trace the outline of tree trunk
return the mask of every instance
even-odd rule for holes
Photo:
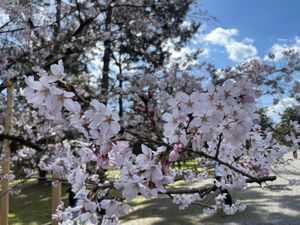
[[[106,106],[108,99],[109,79],[110,66],[111,50],[111,42],[110,37],[104,40],[104,47],[103,66],[102,72],[101,89],[101,99],[103,99],[103,102]],[[105,33],[110,34],[111,30],[112,16],[112,8],[110,3],[108,6],[109,7],[106,12],[105,25]],[[111,3],[113,2],[112,0]]]
[[[14,85],[13,82],[9,81],[7,83],[7,106],[4,124],[4,134],[9,135],[11,131],[12,122],[13,102]],[[1,214],[0,222],[1,220],[1,225],[8,225],[9,200],[9,180],[7,179],[2,179],[1,184],[1,192],[4,196],[1,196]],[[2,147],[3,147],[3,151],[2,170],[2,175],[8,175],[10,170],[10,145],[9,140],[5,139],[4,139]]]
[[[42,170],[39,168],[38,167],[38,172],[39,176],[38,179],[38,183],[45,183],[47,180],[46,176],[47,172],[48,171]]]

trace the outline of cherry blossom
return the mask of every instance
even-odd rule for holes
[[[67,143],[57,144],[53,155],[44,155],[40,162],[40,167],[53,173],[57,177],[67,179],[71,184],[78,203],[74,209],[59,209],[55,217],[64,222],[72,220],[69,215],[72,210],[78,213],[78,220],[82,223],[98,223],[96,209],[104,208],[107,214],[102,217],[102,224],[119,224],[118,217],[127,214],[130,209],[128,202],[139,195],[149,198],[162,194],[168,193],[168,185],[173,184],[176,177],[181,177],[186,183],[197,182],[209,177],[208,172],[213,161],[217,178],[213,180],[216,188],[237,189],[247,188],[247,179],[258,181],[269,176],[274,165],[281,162],[282,156],[290,150],[274,139],[271,132],[262,132],[260,126],[254,123],[257,118],[255,100],[255,93],[250,81],[245,78],[236,81],[230,80],[226,81],[223,86],[209,86],[206,93],[192,92],[188,94],[181,92],[175,93],[173,97],[169,95],[161,96],[164,100],[168,96],[167,104],[158,105],[156,110],[152,105],[155,98],[144,95],[142,99],[145,109],[138,111],[147,115],[135,115],[131,118],[139,118],[139,122],[135,124],[135,129],[140,133],[130,130],[131,123],[127,121],[121,131],[120,117],[107,106],[95,99],[90,100],[89,105],[84,102],[80,102],[77,93],[66,90],[59,86],[59,82],[64,82],[64,69],[61,61],[50,68],[52,76],[47,75],[46,71],[39,70],[40,78],[37,82],[31,77],[26,78],[27,87],[24,92],[25,97],[48,118],[67,116],[71,126],[84,137],[76,142],[75,147]],[[230,215],[244,210],[246,206],[238,200],[231,205],[226,205],[224,201],[225,195],[216,195],[215,203],[202,211],[206,214],[213,215],[219,209]],[[198,192],[190,194],[172,194],[173,202],[183,209],[202,201],[202,196]],[[185,169],[171,169],[175,162],[191,154],[201,170]],[[96,174],[89,174],[87,167],[91,163],[99,169],[106,169],[110,166],[119,169],[119,175],[103,178]],[[291,122],[290,126],[295,132],[284,137],[295,148],[300,143],[298,135],[300,129],[298,123]],[[92,181],[98,184],[99,201],[95,202],[89,197],[91,191],[87,186],[88,181]],[[115,193],[112,198],[107,195],[109,188]],[[289,184],[294,185],[299,182],[291,180]],[[31,97],[39,100],[34,103],[30,99]]]
[[[53,186],[61,180],[69,182],[78,204],[73,208],[60,205],[53,216],[61,224],[83,223],[115,225],[120,223],[119,218],[129,212],[130,201],[138,195],[148,198],[164,195],[173,198],[173,202],[182,210],[194,204],[203,204],[203,197],[216,195],[215,202],[207,206],[202,212],[211,215],[220,210],[229,215],[245,210],[245,206],[239,199],[231,205],[224,204],[224,196],[218,194],[221,187],[236,191],[247,189],[247,182],[256,182],[259,186],[265,181],[270,181],[276,167],[288,166],[287,153],[298,150],[300,142],[300,125],[293,121],[286,123],[287,131],[282,134],[282,140],[276,139],[276,128],[265,129],[258,125],[257,103],[264,94],[278,102],[278,97],[289,95],[299,101],[300,84],[298,77],[300,69],[299,53],[293,50],[282,53],[282,62],[276,64],[271,53],[267,60],[260,58],[252,59],[229,68],[217,68],[208,62],[196,62],[199,50],[173,61],[172,55],[188,42],[200,24],[190,19],[186,12],[194,1],[155,1],[154,8],[147,5],[135,5],[137,1],[104,1],[78,0],[75,5],[65,1],[49,1],[25,1],[0,1],[2,17],[0,29],[1,42],[0,61],[0,109],[6,109],[6,81],[15,83],[15,105],[12,117],[14,128],[10,136],[17,149],[12,155],[12,164],[20,163],[26,179],[35,175],[37,168],[53,175]],[[208,193],[201,191],[204,178],[216,189]],[[22,179],[11,171],[1,176],[1,180]],[[176,180],[181,180],[185,185],[182,190],[173,187]],[[287,185],[299,185],[299,179],[290,178]],[[0,125],[1,140],[5,138],[5,123]],[[192,162],[187,168],[179,168],[184,161]],[[0,119],[5,121],[4,111],[0,111]],[[209,171],[215,170],[216,179]],[[193,191],[191,183],[198,188]],[[20,91],[27,101],[19,96]],[[111,10],[111,23],[108,18]]]

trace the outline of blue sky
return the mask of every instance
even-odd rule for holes
[[[295,37],[300,36],[299,24],[300,20],[300,0],[294,0],[244,0],[202,0],[202,8],[208,11],[209,14],[217,17],[218,21],[214,22],[210,22],[206,24],[205,32],[208,32],[215,28],[220,27],[224,29],[236,29],[239,33],[234,36],[236,40],[241,41],[245,39],[250,39],[254,42],[250,43],[257,49],[257,54],[260,56],[267,54],[274,43],[281,43],[290,44],[294,41]],[[233,65],[232,60],[227,60],[226,54],[222,55],[222,48],[219,48],[218,55],[213,55],[216,59],[216,63],[220,65]]]
[[[258,46],[263,48],[265,44],[271,43],[278,38],[290,38],[299,35],[299,31],[298,29],[300,16],[299,12],[300,8],[300,0],[247,0],[202,0],[203,7],[208,10],[210,14],[219,18],[219,24],[226,28],[231,28],[233,27],[239,30],[246,36],[250,36],[256,39]]]
[[[243,38],[247,37],[253,39],[255,47],[258,49],[260,54],[267,53],[272,44],[276,43],[281,40],[291,40],[300,35],[299,25],[300,19],[300,0],[290,0],[286,1],[280,0],[202,0],[203,8],[207,10],[209,14],[218,18],[218,21],[208,23],[206,30],[209,30],[217,27],[221,27],[225,29],[237,29],[239,32],[239,37]]]
[[[263,59],[270,51],[276,55],[276,59],[280,60],[281,57],[280,52],[287,49],[294,48],[300,52],[300,1],[298,0],[201,0],[203,10],[207,10],[208,14],[217,18],[217,21],[212,21],[205,23],[203,33],[199,35],[201,40],[198,44],[206,49],[205,59],[219,67],[234,66],[244,60],[250,58],[256,57]],[[280,120],[272,110],[276,112],[282,112],[284,108],[291,106],[295,103],[294,99],[291,99],[283,95],[281,101],[274,107],[270,107],[269,115],[276,121]],[[270,106],[272,98],[266,98],[258,100],[261,106]]]

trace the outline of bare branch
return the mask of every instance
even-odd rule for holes
[[[3,141],[5,139],[17,142],[23,145],[34,149],[40,152],[42,152],[46,150],[44,149],[38,145],[30,141],[18,136],[7,135],[5,134],[0,134],[0,141]]]

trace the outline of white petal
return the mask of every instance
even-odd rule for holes
[[[73,112],[77,112],[77,108],[74,101],[72,99],[66,98],[64,100],[64,106],[68,111]]]
[[[181,101],[186,102],[188,102],[190,99],[188,94],[187,96],[187,94],[183,92],[179,92],[178,94],[178,98],[179,97]]]
[[[27,87],[22,91],[22,95],[26,97],[26,99],[27,97],[29,102],[30,100],[30,96],[34,94],[35,92],[31,87]]]
[[[43,87],[41,83],[37,81],[34,81],[34,77],[32,76],[28,76],[30,77],[25,77],[25,83],[31,88],[35,90],[41,90]]]
[[[164,113],[162,117],[162,119],[166,122],[172,122],[173,120],[173,115],[169,113]]]
[[[147,155],[151,156],[152,154],[152,150],[148,147],[146,145],[142,144],[141,148],[142,146],[142,152],[146,155]]]
[[[53,76],[48,76],[48,82],[51,83],[55,82],[60,79],[57,78],[59,77]]]
[[[61,95],[65,92],[64,91],[56,87],[52,87],[54,88],[51,88],[51,95]]]
[[[50,69],[53,75],[58,77],[62,78],[64,74],[64,69],[63,65],[62,60],[59,60],[58,64],[54,64],[50,66]]]
[[[93,99],[90,104],[96,111],[101,112],[107,111],[106,110],[106,106],[98,101],[98,100]]]
[[[42,104],[45,98],[45,96],[40,93],[36,92],[38,93],[36,93],[32,95],[31,94],[30,101],[31,102],[32,102],[34,106],[38,106]]]
[[[64,91],[64,96],[68,98],[74,97],[76,95],[72,92],[68,92]]]
[[[117,122],[113,122],[111,128],[111,129],[114,134],[117,134],[120,130],[121,128],[119,123]]]
[[[197,92],[193,92],[190,96],[190,98],[192,102],[196,102],[200,100],[200,94]]]

